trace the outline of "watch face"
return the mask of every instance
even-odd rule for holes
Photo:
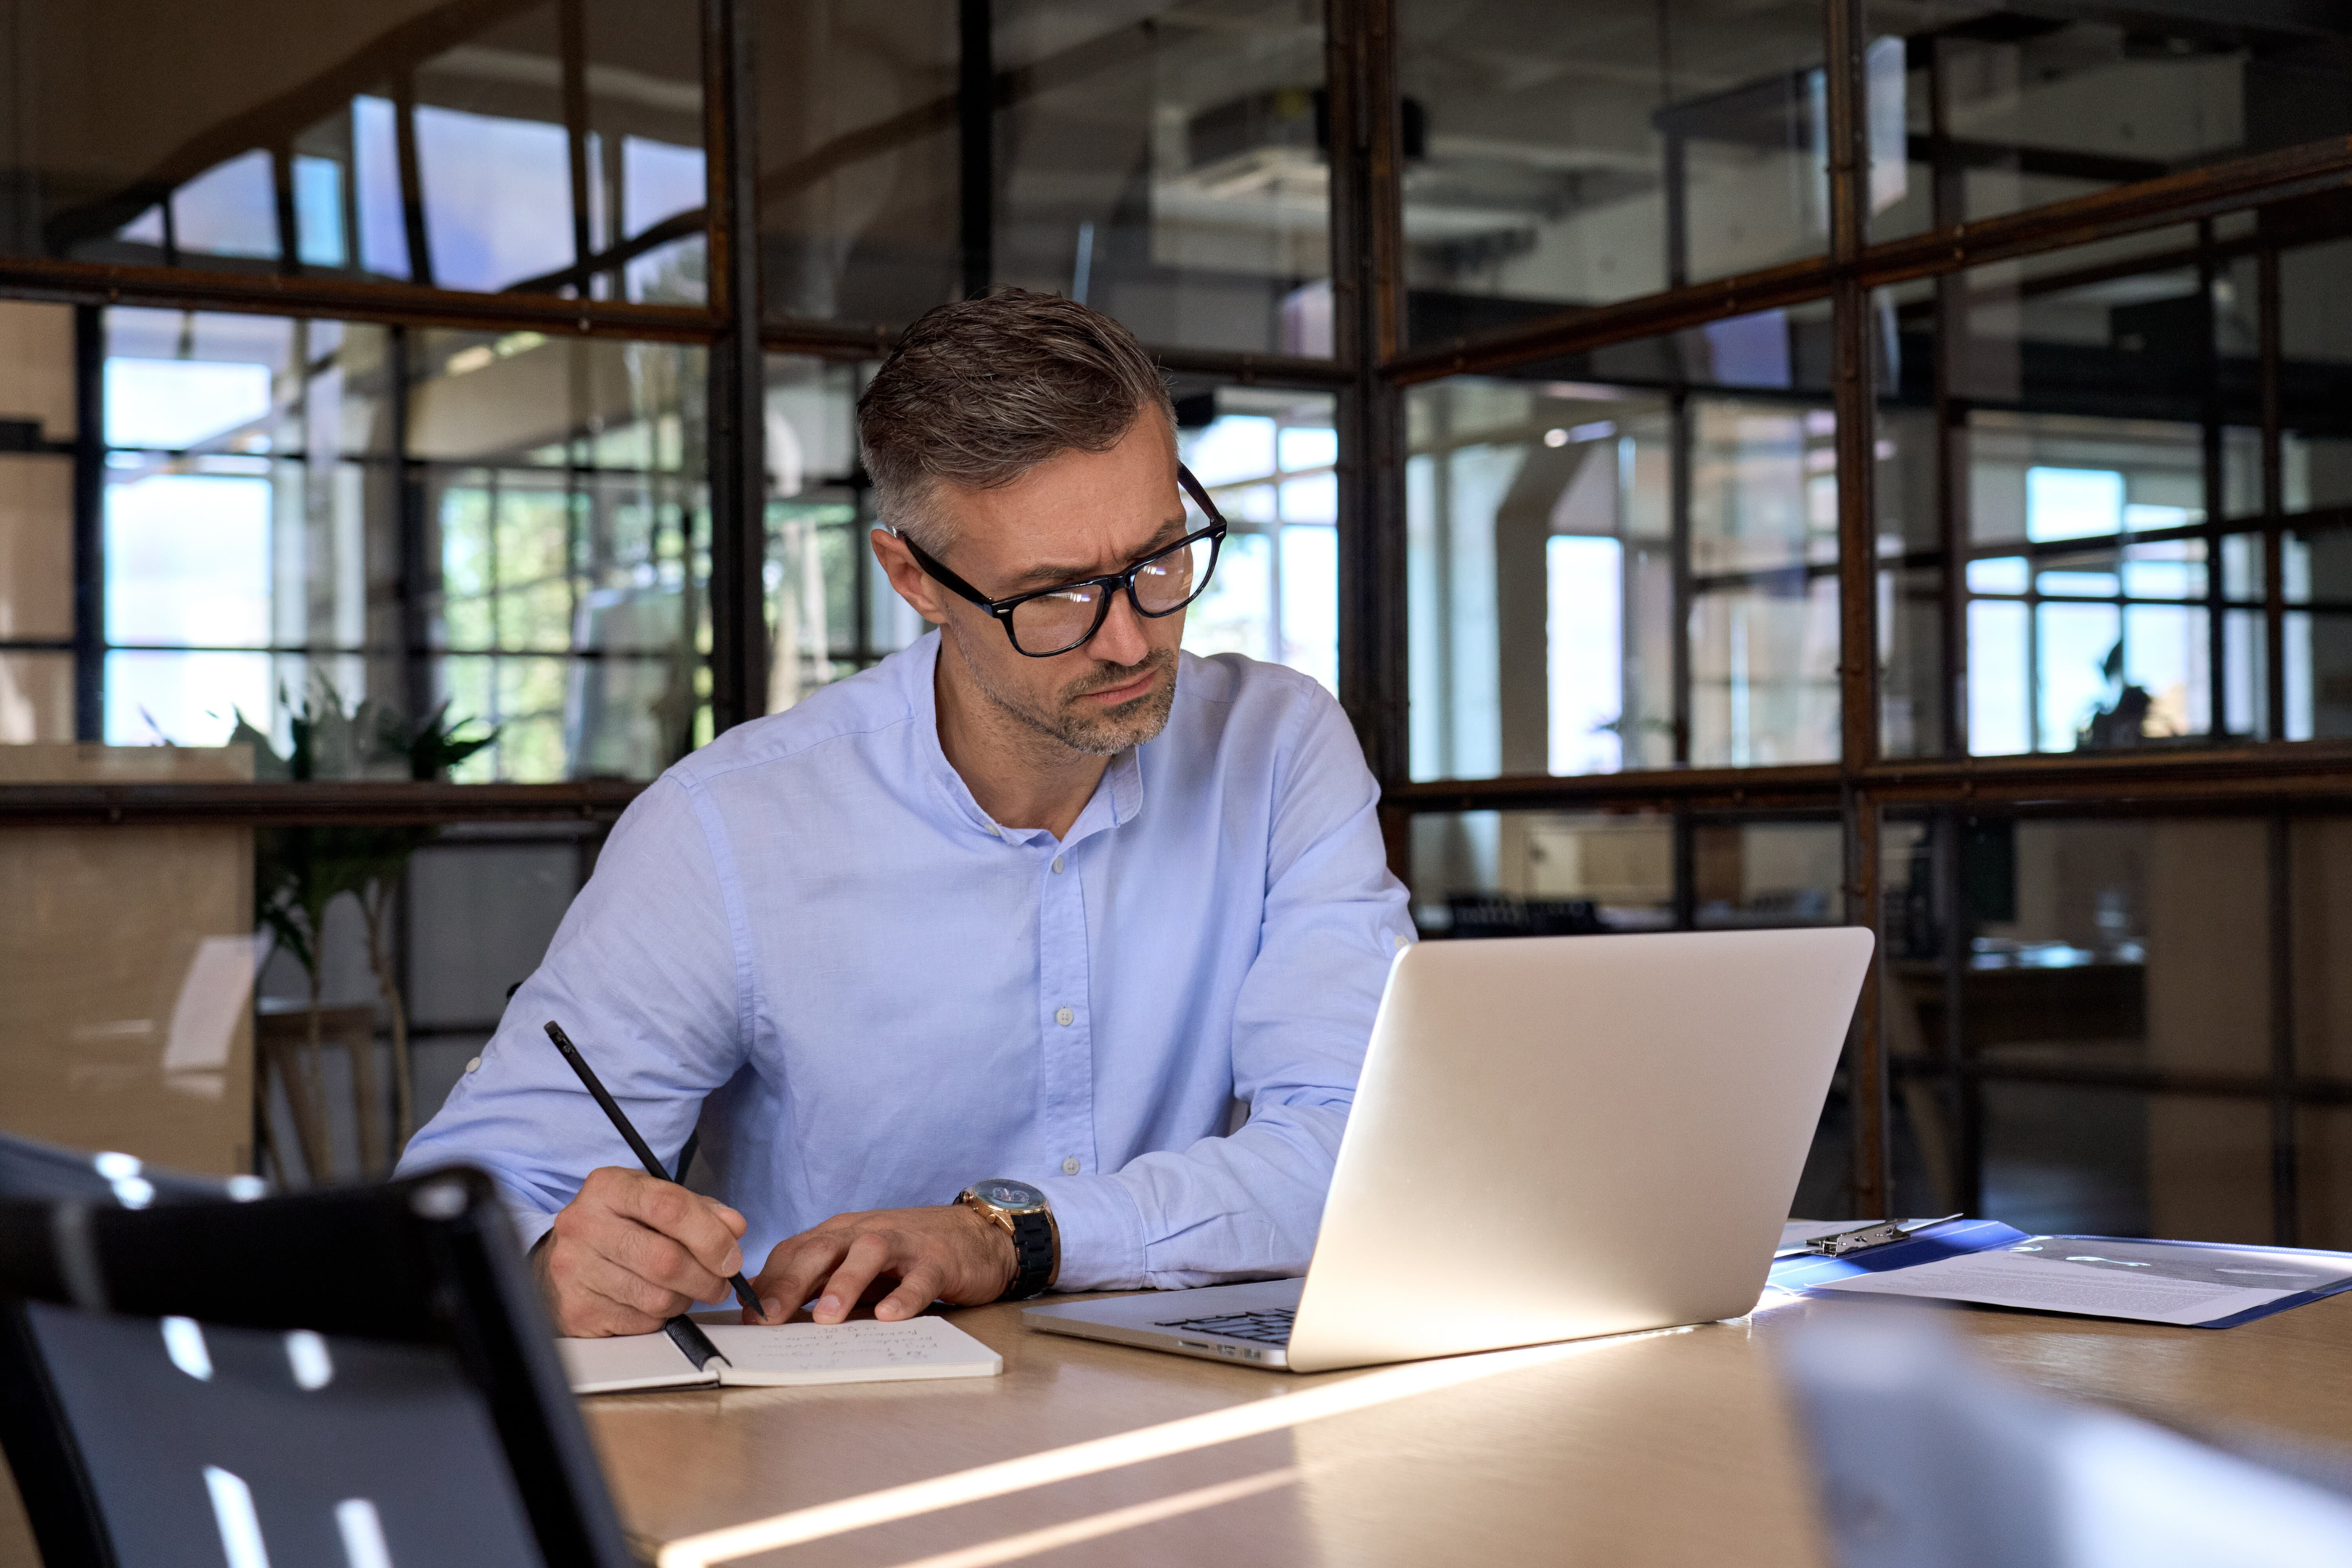
[[[984,1201],[1006,1209],[1024,1209],[1043,1205],[1045,1202],[1045,1194],[1037,1189],[1024,1183],[1003,1179],[992,1179],[975,1184],[973,1191]]]

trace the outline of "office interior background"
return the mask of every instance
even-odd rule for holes
[[[929,307],[1003,282],[1068,294],[1127,322],[1171,374],[1185,456],[1236,530],[1185,644],[1293,664],[1338,693],[1381,782],[1391,853],[1428,939],[1862,921],[1883,943],[1797,1205],[1822,1217],[1975,1211],[2031,1229],[2352,1246],[2352,15],[2322,0],[347,0],[335,5],[0,0],[0,1111],[10,1131],[295,1184],[381,1171],[484,1041],[635,791],[693,746],[872,665],[921,629],[871,566],[852,405],[898,330]]]

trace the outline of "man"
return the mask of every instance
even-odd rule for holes
[[[815,1321],[837,1322],[866,1300],[884,1320],[1040,1289],[1190,1285],[1304,1271],[1387,965],[1411,935],[1402,889],[1386,870],[1372,782],[1338,706],[1307,677],[1235,656],[1180,656],[1184,605],[1207,584],[1223,525],[1185,509],[1171,401],[1155,368],[1123,327],[1066,300],[1013,290],[934,310],[912,326],[859,403],[860,444],[883,521],[871,543],[894,588],[939,631],[780,715],[738,727],[672,768],[625,812],[538,969],[402,1166],[475,1162],[508,1190],[561,1331],[577,1335],[646,1332],[692,1302],[724,1300],[727,1277],[767,1249],[754,1285],[772,1322],[815,1299]],[[561,1022],[656,1151],[671,1161],[699,1122],[696,1194],[645,1175],[541,1031]]]

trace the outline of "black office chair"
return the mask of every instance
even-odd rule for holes
[[[350,1568],[624,1568],[632,1562],[535,1295],[488,1178],[462,1168],[380,1185],[237,1201],[226,1184],[157,1174],[120,1155],[92,1157],[0,1138],[0,1436],[47,1568],[348,1564]]]

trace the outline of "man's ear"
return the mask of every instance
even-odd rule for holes
[[[931,624],[944,626],[948,620],[942,589],[915,561],[903,542],[887,529],[877,527],[870,531],[870,543],[876,558],[895,590],[919,616]]]

